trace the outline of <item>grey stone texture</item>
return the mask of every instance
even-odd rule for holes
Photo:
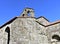
[[[51,23],[45,18],[43,17],[36,18],[34,17],[34,13],[33,9],[29,8],[25,8],[23,13],[21,14],[22,15],[16,18],[17,19],[13,18],[16,20],[12,20],[8,22],[7,23],[0,27],[0,44],[59,44],[60,42],[60,20],[59,22]],[[31,13],[30,16],[27,14]]]

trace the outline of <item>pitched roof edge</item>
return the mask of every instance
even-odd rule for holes
[[[53,25],[60,23],[60,21],[56,22],[46,25],[44,25],[40,23],[37,21],[36,22],[45,27],[47,27]]]
[[[8,24],[9,24],[15,20],[17,18],[36,18],[34,17],[17,17],[19,16],[15,17],[10,20],[1,26],[0,25],[0,29]]]
[[[51,22],[43,16],[41,16],[35,19],[44,18],[46,21]]]
[[[0,29],[6,25],[9,24],[17,18],[18,17],[14,17],[14,18],[10,20],[1,26],[0,25]]]
[[[45,26],[46,27],[53,25],[60,23],[60,21],[51,23],[50,24]]]
[[[15,20],[17,18],[33,18],[38,19],[42,17],[48,21],[45,17],[42,16],[37,18],[33,17],[15,17],[1,26],[0,25],[0,29],[8,24],[9,24]],[[53,23],[47,24],[49,25],[44,25],[36,21],[36,22],[45,27],[47,27],[53,25],[60,23],[60,21],[58,21]]]
[[[36,20],[37,23],[45,27],[46,26],[42,24],[37,21]]]

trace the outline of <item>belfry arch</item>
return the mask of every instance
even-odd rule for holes
[[[25,8],[21,15],[23,17],[28,17],[26,16],[33,17],[34,17],[34,10],[31,8]]]

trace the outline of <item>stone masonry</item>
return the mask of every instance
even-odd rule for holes
[[[25,8],[21,15],[19,17],[15,17],[0,27],[0,44],[60,44],[60,21],[55,22],[51,23],[44,17],[42,16],[38,18],[35,18],[34,15],[34,10],[31,8]]]

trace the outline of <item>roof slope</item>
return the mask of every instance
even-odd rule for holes
[[[9,24],[14,21],[17,17],[14,17],[14,18],[10,20],[1,26],[0,27],[1,28],[7,25],[8,24]]]
[[[49,19],[48,21],[45,17],[41,16],[37,18],[37,21],[42,24],[46,25],[50,24]]]
[[[0,27],[1,28],[13,22],[15,19],[20,18],[35,18],[36,19],[43,18],[47,21],[50,22],[44,17],[42,16],[37,18],[33,17],[15,17],[1,26]],[[50,23],[47,25],[42,24],[37,21],[36,22],[45,27],[46,27],[56,24],[60,23],[60,20],[52,23]]]

